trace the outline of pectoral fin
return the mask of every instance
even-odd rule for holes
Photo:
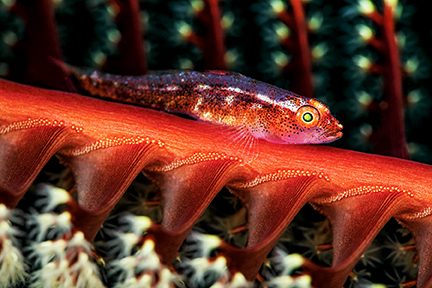
[[[243,125],[239,127],[232,128],[231,140],[231,144],[234,149],[238,152],[238,157],[242,157],[243,162],[247,164],[255,160],[258,156],[258,152],[256,148],[257,140],[251,133],[249,129]]]

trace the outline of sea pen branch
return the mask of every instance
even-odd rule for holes
[[[112,55],[108,60],[104,68],[106,70],[116,74],[131,75],[144,75],[147,71],[147,63],[143,38],[142,25],[140,19],[140,11],[139,2],[136,0],[128,0],[126,1],[112,0],[112,5],[117,12],[116,21],[121,34],[121,38],[118,44],[118,55],[114,58]]]
[[[298,0],[287,1],[291,4],[292,11],[288,11],[284,5],[276,0],[272,7],[274,12],[283,24],[287,26],[293,34],[286,38],[282,39],[282,43],[287,50],[292,54],[292,60],[285,68],[286,73],[289,74],[292,79],[292,90],[311,99],[313,96],[312,70],[311,51],[308,39],[308,29],[302,1]]]
[[[386,52],[381,55],[384,57],[384,68],[383,75],[384,85],[383,89],[384,97],[384,101],[380,112],[380,126],[373,137],[374,144],[374,148],[377,153],[403,158],[408,158],[408,154],[406,142],[404,116],[404,102],[403,97],[401,67],[399,51],[396,42],[395,25],[393,16],[395,7],[388,3],[390,1],[384,1],[382,30],[383,40]]]
[[[294,55],[295,66],[293,76],[293,90],[300,94],[304,95],[312,99],[313,95],[312,73],[311,54],[308,39],[308,30],[304,12],[302,0],[291,0],[292,10],[294,36],[296,45],[295,46]]]
[[[198,16],[200,20],[203,24],[205,28],[205,36],[202,36],[204,45],[203,50],[204,64],[207,69],[226,69],[225,56],[224,33],[222,28],[221,21],[221,17],[219,5],[219,0],[204,0],[205,5],[203,10],[199,12]]]
[[[376,153],[403,158],[408,158],[408,153],[405,133],[404,110],[404,103],[402,85],[402,78],[399,48],[396,42],[395,23],[395,17],[397,1],[383,1],[383,10],[381,14],[370,0],[360,0],[358,9],[360,13],[374,22],[380,31],[378,36],[374,34],[371,28],[360,24],[359,32],[361,37],[366,43],[377,51],[382,59],[382,63],[378,66],[369,59],[363,58],[364,61],[358,61],[358,65],[366,72],[370,74],[380,74],[383,78],[383,99],[378,106],[379,125],[372,135],[373,148]]]
[[[203,52],[203,64],[205,69],[219,69],[223,70],[226,69],[225,54],[224,33],[221,22],[221,15],[218,0],[204,0],[202,1],[197,1],[196,7],[192,7],[194,15],[202,26],[204,31],[202,34],[197,33],[189,28],[179,33],[181,33],[185,40],[198,47]]]
[[[60,59],[62,58],[54,15],[53,1],[47,0],[36,0],[34,1],[17,1],[16,5],[14,9],[20,16],[24,18],[26,25],[26,29],[24,43],[20,43],[22,58],[20,63],[15,63],[12,74],[12,78],[36,85],[68,91],[73,91],[73,87],[68,83],[67,76],[58,65],[56,65],[51,59]]]
[[[249,279],[253,279],[263,261],[289,223],[303,205],[310,203],[329,218],[333,228],[334,261],[330,269],[311,264],[308,268],[319,281],[331,287],[341,286],[364,250],[387,221],[393,216],[414,231],[420,252],[419,283],[430,283],[432,272],[425,268],[431,261],[431,247],[423,244],[430,240],[432,212],[432,166],[399,159],[322,146],[298,145],[280,145],[259,141],[256,146],[258,156],[253,162],[245,164],[235,148],[224,144],[231,131],[206,123],[184,119],[156,111],[107,102],[77,95],[44,90],[3,81],[0,85],[0,148],[0,200],[10,207],[14,207],[50,157],[57,154],[75,173],[79,210],[73,220],[89,239],[93,238],[106,217],[134,178],[142,171],[159,184],[164,201],[164,218],[160,226],[153,229],[152,233],[160,246],[155,247],[166,262],[170,262],[188,233],[221,187],[226,186],[247,204],[250,221],[247,226],[250,237],[246,248],[223,247],[222,252],[232,267],[244,273]],[[250,261],[244,262],[246,255]]]

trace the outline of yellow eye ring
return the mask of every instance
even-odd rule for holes
[[[319,111],[315,108],[311,106],[307,105],[306,105],[299,108],[296,114],[296,117],[299,123],[303,126],[308,128],[316,126],[318,124],[320,117]]]

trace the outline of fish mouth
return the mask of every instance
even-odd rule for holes
[[[318,144],[323,143],[329,143],[335,141],[339,139],[343,136],[343,125],[338,121],[334,119],[333,121],[329,120],[328,119],[328,124],[321,127],[321,133],[315,138]]]
[[[343,132],[341,130],[338,130],[334,131],[330,131],[326,133],[323,134],[321,138],[322,138],[323,142],[321,143],[329,143],[335,141],[339,139],[343,136]]]
[[[337,132],[330,134],[332,135],[327,135],[326,138],[330,141],[334,141],[341,138],[343,136],[343,132],[341,131],[337,131]]]

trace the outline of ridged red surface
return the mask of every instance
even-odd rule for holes
[[[93,238],[102,223],[134,178],[142,171],[159,184],[163,195],[163,223],[152,229],[158,251],[167,263],[174,258],[182,241],[216,194],[225,186],[245,201],[248,211],[249,242],[246,248],[236,248],[225,244],[222,250],[232,270],[240,270],[250,279],[254,278],[261,264],[284,230],[303,205],[310,203],[327,216],[332,224],[334,254],[332,267],[326,269],[309,262],[306,266],[318,287],[341,287],[349,273],[365,249],[388,220],[394,216],[414,233],[420,258],[418,287],[430,287],[432,283],[432,250],[429,244],[432,239],[432,166],[404,160],[321,146],[297,145],[278,145],[260,141],[257,145],[258,156],[252,163],[244,164],[238,159],[239,155],[227,142],[230,131],[206,123],[184,119],[156,111],[93,99],[79,95],[52,91],[1,81],[0,86],[0,201],[11,207],[16,205],[49,158],[57,155],[74,171],[80,210],[74,216],[75,223],[89,238]]]
[[[381,33],[379,39],[377,36],[372,39],[380,44],[376,49],[382,58],[383,62],[381,67],[383,83],[383,99],[379,105],[380,109],[379,114],[380,124],[372,136],[374,152],[383,155],[387,155],[406,159],[409,158],[408,150],[406,142],[404,115],[404,97],[402,86],[403,79],[401,69],[401,58],[397,41],[395,23],[398,23],[394,18],[394,9],[388,4],[384,2],[382,14],[375,12],[371,18],[377,25]]]

